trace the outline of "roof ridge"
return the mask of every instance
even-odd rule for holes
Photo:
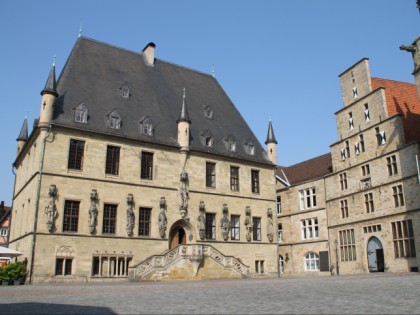
[[[402,81],[390,79],[381,78],[377,77],[371,77],[371,79],[390,81],[398,83],[407,84],[413,86],[417,86],[415,85],[417,84],[413,83]]]

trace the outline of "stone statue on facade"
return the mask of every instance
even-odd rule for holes
[[[253,229],[251,215],[251,209],[248,205],[245,210],[245,228],[247,232],[246,237],[247,241],[250,242],[251,240],[252,231]]]
[[[98,196],[97,191],[96,189],[92,189],[90,196],[90,198],[91,204],[88,212],[89,216],[89,223],[88,228],[89,226],[89,231],[91,234],[95,232],[95,231],[97,220],[98,211],[96,205],[97,204],[99,199]]]
[[[220,225],[221,225],[222,236],[225,241],[227,241],[229,238],[230,225],[230,221],[228,217],[228,209],[227,204],[224,204],[223,207],[223,217],[222,217]]]
[[[160,211],[158,219],[159,231],[161,238],[164,238],[165,236],[166,231],[167,227],[167,222],[166,209],[167,205],[166,202],[165,197],[161,197],[160,202]]]
[[[133,234],[134,222],[135,218],[134,217],[134,199],[133,194],[129,193],[127,197],[127,204],[128,206],[126,212],[126,231],[128,236],[130,236]]]
[[[415,72],[419,69],[420,65],[420,51],[418,45],[418,44],[420,41],[419,37],[414,44],[410,45],[402,45],[400,46],[400,50],[404,50],[412,53],[412,55],[414,63],[414,72]]]
[[[273,215],[272,210],[273,209],[269,208],[267,210],[267,216],[268,220],[267,227],[267,236],[270,242],[273,242],[274,236],[274,232]]]
[[[199,210],[199,215],[197,219],[197,227],[199,232],[199,236],[201,240],[205,240],[206,236],[206,220],[205,209],[205,205],[203,201],[200,201]]]
[[[49,193],[48,194],[50,198],[49,204],[48,205],[45,210],[45,212],[47,215],[47,227],[49,232],[53,232],[55,225],[55,218],[57,217],[57,213],[55,204],[55,200],[57,196],[57,190],[56,185],[51,185],[49,189]]]
[[[182,218],[185,219],[187,214],[188,208],[188,173],[184,170],[183,169],[180,175],[180,187],[179,191],[180,197],[180,213]]]

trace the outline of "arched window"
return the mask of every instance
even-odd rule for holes
[[[73,274],[72,269],[73,271],[73,261],[75,257],[75,252],[73,248],[69,246],[62,246],[60,247],[59,247],[56,253],[55,275],[58,276],[66,276],[71,275]]]
[[[74,118],[75,122],[83,123],[87,123],[88,112],[87,107],[83,104],[85,103],[81,103],[75,107],[74,110],[75,111],[74,116],[75,114]]]
[[[309,252],[305,257],[305,270],[310,271],[319,271],[319,255],[313,252]]]

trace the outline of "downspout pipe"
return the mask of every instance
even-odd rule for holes
[[[45,136],[42,141],[41,156],[39,167],[39,171],[37,187],[36,200],[35,206],[34,225],[33,235],[31,247],[31,258],[29,276],[29,284],[32,284],[32,279],[34,267],[34,262],[35,248],[37,232],[37,224],[39,208],[40,193],[43,168],[44,159],[45,155],[45,144],[52,131],[52,126],[50,123],[49,127],[48,132]]]
[[[418,179],[418,183],[420,183],[420,175],[419,164],[418,155],[415,155],[416,163],[417,171]]]

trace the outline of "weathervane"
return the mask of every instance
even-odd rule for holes
[[[80,21],[79,36],[78,34],[79,39],[82,35],[82,29],[83,23],[84,22]]]

